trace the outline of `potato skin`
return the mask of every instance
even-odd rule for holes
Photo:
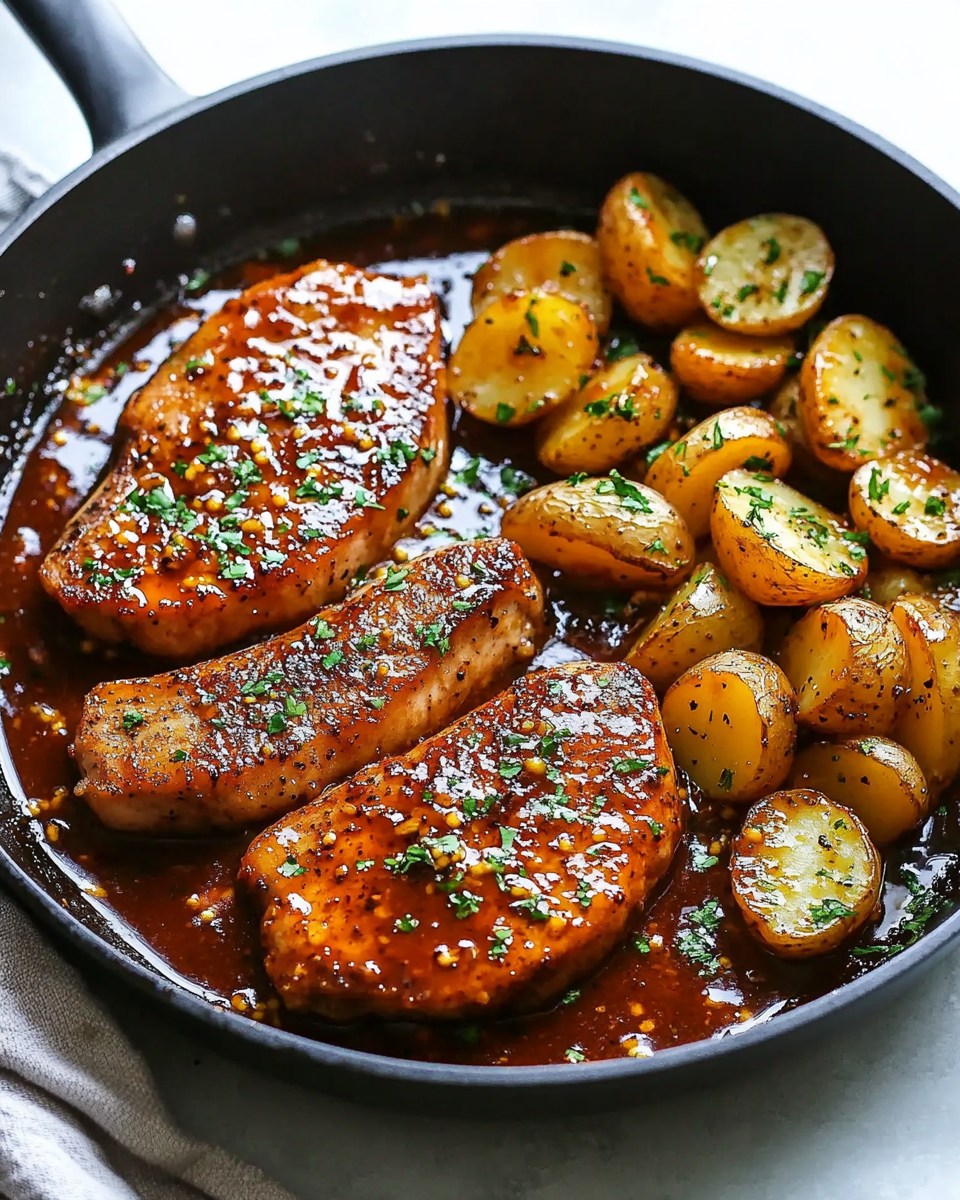
[[[881,860],[864,826],[855,813],[814,790],[801,788],[776,792],[759,801],[747,813],[741,832],[733,842],[730,864],[733,895],[750,932],[770,951],[786,959],[821,955],[837,947],[866,922],[878,905],[882,878]]]
[[[472,290],[472,306],[475,315],[479,315],[493,300],[515,292],[541,291],[556,294],[586,307],[601,335],[609,330],[612,308],[612,298],[603,280],[599,246],[594,238],[584,233],[571,230],[557,230],[530,234],[514,239],[500,247],[474,275]]]
[[[847,314],[831,321],[817,336],[804,359],[800,374],[799,414],[813,452],[825,465],[844,472],[854,472],[867,460],[886,457],[902,449],[924,448],[929,436],[921,416],[919,398],[908,385],[917,371],[892,332],[868,317]]]
[[[686,327],[673,339],[670,351],[671,367],[686,393],[699,402],[722,407],[743,404],[772,390],[782,382],[794,349],[791,338],[769,339],[743,336],[705,322]]]
[[[763,620],[758,606],[731,586],[712,563],[697,565],[691,578],[681,585],[661,610],[644,628],[625,656],[625,660],[647,677],[661,695],[687,670],[705,658],[727,649],[759,650],[763,637]]]
[[[708,798],[733,803],[749,803],[783,783],[791,768],[796,737],[796,698],[786,676],[774,662],[754,652],[729,650],[708,657],[679,677],[667,691],[662,704],[662,718],[675,759]]]
[[[564,572],[575,574],[581,587],[666,588],[688,576],[693,566],[694,542],[680,515],[662,496],[641,484],[631,483],[614,471],[609,476],[559,481],[537,488],[517,500],[503,515],[501,534],[516,541],[531,558]]]
[[[904,639],[907,655],[905,689],[898,703],[896,718],[890,736],[913,754],[925,776],[931,795],[936,796],[960,772],[960,622],[955,614],[940,607],[934,598],[924,596],[902,596],[891,605],[890,612]]]
[[[655,175],[637,172],[624,176],[609,191],[600,210],[597,236],[607,280],[612,291],[632,319],[650,328],[672,330],[692,320],[700,310],[693,276],[696,257],[708,233],[695,208],[669,184]]]
[[[923,569],[944,569],[960,563],[960,475],[950,467],[929,455],[913,451],[904,451],[880,461],[863,464],[851,477],[849,488],[849,506],[852,519],[857,528],[866,532],[881,551],[892,559]]]
[[[478,419],[494,425],[515,426],[529,423],[566,400],[592,365],[599,345],[596,326],[585,307],[560,296],[538,292],[515,293],[493,300],[467,328],[449,360],[448,377],[451,398]]]
[[[559,474],[582,472],[599,475],[661,439],[670,427],[676,411],[678,391],[673,379],[648,354],[640,353],[619,360],[603,368],[591,377],[565,402],[546,416],[536,429],[537,458],[546,466]]]
[[[889,844],[925,819],[929,811],[929,793],[924,776],[915,758],[903,747],[887,738],[870,736],[835,742],[818,742],[808,746],[798,753],[791,776],[791,787],[816,789],[853,811],[865,825],[875,845]]]
[[[832,512],[778,480],[760,483],[747,471],[731,471],[718,482],[709,525],[720,566],[741,591],[759,603],[774,606],[806,605],[836,599],[860,588],[868,570],[868,558],[862,547],[850,537]]]
[[[903,595],[929,595],[933,590],[934,586],[931,580],[910,568],[891,562],[878,553],[871,552],[870,569],[861,593],[867,598],[887,607]]]
[[[789,214],[771,213],[745,219],[720,231],[704,247],[696,265],[696,284],[701,305],[710,320],[732,331],[757,336],[774,336],[796,330],[815,315],[825,299],[834,268],[834,254],[822,230],[813,221]]]
[[[734,407],[712,415],[691,430],[656,458],[646,474],[645,482],[666,496],[684,517],[693,535],[699,538],[709,533],[711,509],[717,482],[729,471],[744,467],[753,474],[759,472],[779,477],[788,472],[791,462],[790,449],[773,418],[761,410],[747,407]]]
[[[896,623],[883,607],[861,597],[850,596],[812,608],[791,628],[780,649],[777,660],[797,693],[799,723],[821,732],[847,735],[886,733],[892,726],[907,667],[905,644]]]

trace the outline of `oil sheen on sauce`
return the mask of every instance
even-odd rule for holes
[[[882,915],[855,944],[817,961],[787,964],[768,955],[747,936],[730,895],[726,857],[729,838],[742,813],[692,806],[689,831],[664,884],[636,930],[605,964],[547,1012],[475,1025],[332,1025],[286,1014],[273,995],[262,969],[255,918],[233,886],[239,859],[254,832],[185,840],[134,838],[106,830],[71,793],[77,774],[67,751],[86,691],[100,681],[168,669],[128,650],[91,642],[42,592],[36,575],[43,555],[97,479],[109,456],[113,430],[125,402],[177,345],[239,288],[319,255],[398,273],[425,272],[444,301],[446,338],[454,342],[469,317],[470,277],[489,249],[515,236],[556,222],[548,213],[517,212],[437,214],[339,229],[302,243],[289,238],[212,280],[200,273],[188,282],[172,305],[148,319],[109,353],[93,359],[85,378],[52,380],[59,401],[25,463],[0,533],[0,663],[4,731],[25,798],[22,807],[2,816],[8,835],[35,840],[56,868],[48,886],[56,893],[56,878],[81,880],[86,902],[163,975],[242,1018],[268,1022],[331,1042],[396,1056],[484,1064],[569,1063],[622,1056],[645,1057],[665,1047],[739,1032],[840,985],[895,953],[956,904],[960,834],[953,804],[939,807],[921,830],[887,852]],[[503,507],[516,495],[549,477],[537,464],[526,430],[503,433],[457,416],[450,475],[413,537],[398,543],[400,559],[454,538],[495,534]],[[555,632],[535,666],[579,658],[618,659],[642,613],[630,609],[627,596],[572,591],[556,577],[544,575]]]

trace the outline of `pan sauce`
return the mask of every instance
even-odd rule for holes
[[[23,810],[3,816],[21,838],[35,838],[63,873],[84,878],[86,896],[127,942],[148,953],[157,970],[223,1008],[328,1041],[397,1056],[488,1064],[522,1064],[647,1055],[658,1049],[707,1037],[731,1035],[853,978],[919,936],[925,926],[954,907],[960,888],[960,826],[953,811],[940,806],[923,828],[887,853],[883,917],[850,947],[813,962],[784,962],[767,954],[746,934],[728,889],[725,843],[740,814],[707,808],[692,814],[687,840],[635,936],[550,1012],[486,1024],[451,1027],[338,1027],[285,1014],[273,996],[261,967],[255,919],[232,887],[237,865],[251,834],[178,841],[132,838],[104,829],[70,793],[77,774],[67,751],[86,691],[99,681],[167,668],[129,650],[94,644],[43,594],[36,574],[43,555],[90,489],[108,457],[114,425],[125,400],[196,324],[239,288],[318,255],[405,272],[426,271],[446,301],[446,335],[454,341],[469,316],[470,277],[488,249],[531,229],[550,227],[551,218],[529,212],[439,214],[343,229],[302,244],[290,239],[217,279],[215,286],[200,272],[184,288],[177,303],[150,319],[80,381],[51,380],[63,400],[26,461],[0,537],[0,660],[4,729],[27,801]],[[509,438],[459,416],[450,478],[420,525],[420,537],[400,542],[399,556],[440,544],[450,530],[465,535],[495,533],[502,504],[546,474],[535,460],[527,431],[511,431]],[[608,661],[620,657],[633,620],[623,596],[576,593],[546,577],[556,633],[537,661],[539,666],[585,655]]]

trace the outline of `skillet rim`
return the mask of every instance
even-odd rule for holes
[[[435,1086],[451,1092],[467,1088],[486,1092],[547,1090],[563,1094],[590,1084],[632,1083],[638,1091],[662,1076],[692,1076],[698,1068],[754,1053],[775,1039],[796,1041],[799,1034],[830,1017],[846,1016],[895,982],[920,973],[960,940],[960,908],[896,956],[835,990],[743,1031],[663,1049],[646,1059],[615,1058],[577,1064],[575,1071],[567,1064],[484,1066],[405,1059],[338,1046],[258,1023],[222,1009],[145,966],[112,945],[63,907],[0,846],[0,876],[21,904],[97,964],[185,1019],[196,1033],[205,1025],[216,1031],[225,1046],[248,1047],[254,1053],[277,1051],[281,1060],[294,1059],[350,1077]],[[285,66],[194,99],[137,127],[100,149],[41,196],[0,235],[0,256],[30,229],[34,222],[109,162],[159,132],[230,100],[300,75],[394,55],[479,49],[525,48],[596,53],[641,59],[712,77],[769,96],[837,128],[878,151],[948,201],[960,215],[960,192],[909,154],[876,133],[814,101],[746,73],[667,51],[608,40],[537,34],[478,34],[418,39],[352,49]],[[5,736],[0,741],[3,775],[17,778]]]

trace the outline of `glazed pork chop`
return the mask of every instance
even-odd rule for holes
[[[287,1008],[344,1020],[369,1015],[388,1019],[463,1018],[541,1008],[596,965],[622,937],[666,869],[681,837],[681,799],[653,688],[633,667],[581,661],[533,673],[408,754],[373,765],[258,836],[243,859],[240,876],[263,910],[261,932],[268,974]]]
[[[542,633],[543,603],[538,582],[518,548],[504,539],[459,543],[394,568],[300,627],[235,654],[152,677],[103,683],[87,696],[75,740],[74,754],[83,777],[75,790],[106,824],[121,829],[162,834],[195,832],[262,822],[316,798],[324,787],[382,756],[405,750],[502,686],[531,658]]]
[[[322,260],[249,288],[212,317],[163,365],[128,405],[121,420],[117,457],[107,475],[42,563],[41,577],[46,590],[91,634],[109,640],[128,640],[149,653],[185,659],[262,631],[294,624],[341,595],[361,567],[378,561],[427,506],[446,468],[448,442],[439,312],[435,297],[424,279],[386,277]]]

